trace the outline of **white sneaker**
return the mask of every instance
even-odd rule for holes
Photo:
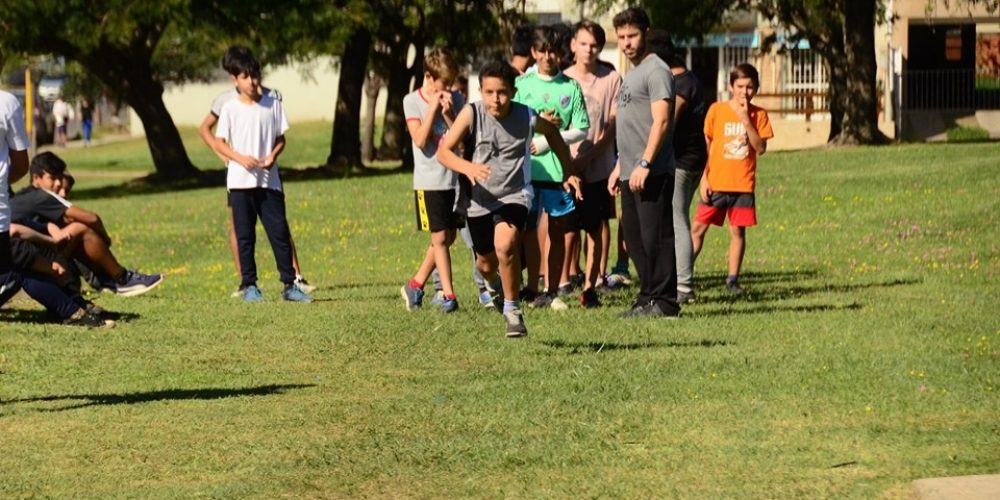
[[[307,294],[312,293],[317,287],[308,283],[308,282],[303,276],[299,275],[300,276],[296,276],[294,283],[299,290]]]
[[[553,297],[550,305],[551,309],[558,311],[563,311],[569,308],[567,304],[559,297]]]

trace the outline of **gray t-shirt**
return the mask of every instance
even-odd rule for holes
[[[221,115],[222,107],[228,102],[238,97],[238,90],[234,87],[228,90],[223,92],[216,96],[211,105],[211,113],[217,117]],[[263,94],[277,101],[282,101],[282,96],[277,89],[262,87]]]
[[[436,154],[439,142],[446,133],[448,128],[442,116],[438,113],[433,124],[431,134],[423,148],[418,148],[414,143],[413,148],[414,165],[413,186],[414,190],[448,190],[455,189],[457,182],[457,174],[441,165],[437,159]],[[420,87],[417,90],[405,96],[403,100],[404,117],[407,121],[414,120],[423,121],[430,104],[423,95]],[[453,109],[461,109],[463,102],[460,94],[453,92],[452,97],[454,105]]]
[[[536,115],[529,107],[512,101],[510,113],[501,120],[487,113],[482,101],[470,104],[473,110],[472,141],[472,162],[489,166],[491,172],[487,181],[473,186],[471,190],[471,201],[467,216],[472,217],[485,216],[507,204],[515,204],[528,207],[533,193],[531,189],[531,173],[530,146],[534,131]]]
[[[651,103],[659,100],[674,99],[674,86],[673,77],[667,64],[655,55],[649,55],[637,66],[627,73],[623,80],[618,96],[616,122],[616,136],[619,153],[620,175],[621,180],[627,180],[641,159],[646,147],[652,120]],[[651,174],[673,173],[674,165],[674,156],[672,144],[672,129],[668,131],[660,150],[652,161],[649,168]]]

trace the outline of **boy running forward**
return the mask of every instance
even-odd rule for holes
[[[583,194],[580,179],[568,163],[565,168],[542,135],[536,135],[531,144],[531,179],[535,194],[529,217],[536,221],[543,211],[548,215],[547,234],[538,234],[538,226],[529,222],[526,241],[526,252],[528,273],[527,296],[533,295],[537,283],[546,235],[549,240],[545,291],[536,295],[531,307],[550,307],[559,311],[568,307],[556,295],[560,285],[569,284],[569,263],[565,256],[566,241],[571,239],[576,226],[574,197],[582,199]],[[536,62],[537,71],[525,74],[516,81],[517,90],[514,100],[528,106],[540,114],[554,115],[561,124],[561,138],[568,144],[579,142],[586,138],[590,124],[580,84],[563,74],[559,65],[561,52],[558,37],[551,27],[541,26],[535,29],[531,53]]]
[[[584,198],[577,203],[579,225],[587,233],[586,272],[580,303],[587,308],[597,307],[599,303],[595,288],[606,270],[610,241],[610,227],[609,220],[615,217],[615,204],[607,189],[608,179],[615,165],[615,131],[614,126],[615,100],[621,84],[621,78],[615,70],[608,66],[600,63],[599,55],[606,42],[605,32],[599,24],[588,21],[580,21],[576,26],[571,46],[575,59],[575,64],[565,70],[565,74],[579,83],[585,99],[590,126],[585,140],[571,146],[571,152],[574,156],[574,171],[579,173],[583,181],[582,193]]]
[[[649,19],[644,10],[630,7],[613,18],[619,48],[635,67],[625,75],[618,97],[616,120],[616,138],[619,151],[619,161],[609,180],[608,189],[613,194],[620,192],[622,199],[622,214],[621,223],[629,255],[635,265],[640,283],[640,289],[633,307],[623,313],[624,317],[649,316],[653,317],[676,318],[680,312],[676,297],[677,281],[671,208],[674,176],[674,160],[671,139],[673,125],[674,89],[672,76],[665,62],[648,50]]]
[[[238,98],[239,93],[235,86],[219,94],[212,102],[210,111],[203,120],[198,130],[200,138],[211,148],[224,164],[228,164],[228,159],[215,150],[215,139],[212,131],[217,123],[223,105],[231,100]],[[237,240],[233,223],[231,206],[229,208],[227,199],[227,211],[229,215],[227,226],[229,245],[237,274],[241,273]],[[292,250],[292,263],[296,277],[295,284],[304,292],[311,293],[316,287],[308,282],[303,275],[297,255],[294,239],[290,239]],[[252,55],[251,51],[243,46],[235,45],[228,48],[222,59],[221,66],[229,74],[233,61],[242,54]],[[277,100],[281,102],[282,97],[278,90],[261,86],[259,92]],[[242,297],[242,290],[237,290],[232,297]]]
[[[533,193],[530,181],[530,146],[535,131],[544,135],[562,165],[570,165],[569,150],[555,126],[545,120],[540,120],[529,107],[512,101],[516,71],[505,62],[496,61],[484,65],[479,74],[481,101],[464,107],[438,149],[438,158],[442,165],[467,177],[472,184],[468,213],[468,223],[480,271],[487,280],[495,283],[499,273],[503,298],[502,312],[508,337],[521,337],[528,334],[517,298],[520,287],[519,239],[526,220]],[[471,162],[458,157],[453,150],[463,142],[469,151]]]
[[[433,49],[424,59],[424,79],[421,87],[404,97],[403,106],[408,130],[413,142],[414,172],[413,182],[417,230],[430,232],[430,245],[416,274],[400,290],[407,309],[411,311],[421,308],[425,282],[436,269],[442,289],[443,299],[440,305],[442,312],[449,313],[456,311],[459,306],[453,287],[451,267],[450,246],[454,241],[457,229],[464,226],[464,218],[455,212],[457,187],[457,178],[455,172],[444,167],[437,161],[438,144],[454,120],[455,109],[460,109],[462,97],[450,90],[457,73],[457,66],[450,53],[442,49]]]
[[[704,132],[709,151],[707,164],[700,186],[700,199],[692,229],[693,250],[695,259],[700,252],[709,225],[721,226],[728,216],[729,222],[730,243],[728,253],[728,275],[726,279],[726,291],[733,295],[742,295],[744,291],[737,282],[745,250],[745,235],[747,227],[756,225],[755,200],[755,177],[757,157],[766,153],[767,140],[774,136],[767,111],[750,103],[759,86],[758,72],[752,65],[744,63],[736,66],[731,72],[729,88],[732,96],[729,101],[713,103],[705,117]]]
[[[216,150],[228,159],[227,185],[239,249],[243,300],[247,302],[261,302],[264,296],[257,286],[256,264],[254,255],[256,220],[260,218],[269,239],[284,288],[282,299],[295,302],[312,302],[313,298],[296,286],[291,254],[290,233],[286,216],[285,201],[276,161],[286,144],[284,134],[288,128],[288,123],[280,100],[260,93],[260,64],[248,52],[235,57],[229,72],[239,93],[238,98],[225,103],[222,107],[216,132]]]

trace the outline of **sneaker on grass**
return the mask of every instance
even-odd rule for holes
[[[600,302],[597,293],[594,288],[590,288],[583,291],[580,296],[580,303],[583,307],[588,309],[595,308],[600,306]]]
[[[317,287],[311,284],[301,275],[297,275],[294,282],[295,286],[299,288],[303,293],[309,294],[313,292]]]
[[[246,287],[243,291],[242,299],[244,302],[253,303],[261,302],[264,300],[263,295],[260,289],[255,285],[251,285]]]
[[[444,303],[445,299],[443,290],[436,290],[431,300],[431,304],[436,306],[440,306]]]
[[[730,295],[735,297],[742,296],[746,291],[741,287],[737,281],[727,281],[725,286],[727,291]]]
[[[485,289],[480,292],[479,297],[479,301],[482,306],[488,308],[493,306],[493,297],[488,290]]]
[[[524,323],[522,311],[516,308],[504,314],[503,315],[506,325],[505,335],[509,338],[518,338],[527,336],[527,329]]]
[[[419,310],[422,305],[422,300],[425,292],[422,289],[411,287],[408,282],[401,287],[400,292],[401,296],[403,299],[407,310],[412,311]]]
[[[445,298],[442,302],[440,307],[441,313],[451,313],[456,311],[459,309],[459,305],[457,299],[449,299]]]
[[[314,300],[310,295],[303,291],[296,285],[294,283],[286,285],[282,293],[283,300],[291,302],[310,303]]]
[[[116,285],[115,294],[126,297],[131,297],[141,295],[151,290],[163,282],[163,276],[159,274],[148,275],[129,270],[125,270],[125,281]]]
[[[115,322],[109,319],[105,319],[96,314],[89,312],[84,309],[80,309],[69,318],[64,321],[64,324],[74,326],[82,326],[100,328],[111,328],[115,326]]]

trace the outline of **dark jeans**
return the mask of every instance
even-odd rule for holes
[[[22,288],[33,299],[40,303],[51,313],[62,319],[67,319],[81,307],[57,285],[49,281],[46,277],[33,272],[14,269],[9,234],[0,234],[0,306],[12,298]]]
[[[679,314],[680,308],[677,302],[677,278],[674,235],[672,219],[673,172],[648,177],[642,193],[633,193],[626,182],[621,182],[622,216],[621,223],[628,253],[635,265],[640,283],[640,288],[636,304],[656,303],[665,314]]]
[[[284,192],[261,188],[253,189],[234,189],[229,192],[229,197],[238,247],[238,251],[241,270],[241,288],[257,284],[257,272],[255,259],[256,223],[259,217],[269,240],[275,259],[281,282],[287,285],[293,284],[295,277],[292,262],[290,232],[286,217]]]

